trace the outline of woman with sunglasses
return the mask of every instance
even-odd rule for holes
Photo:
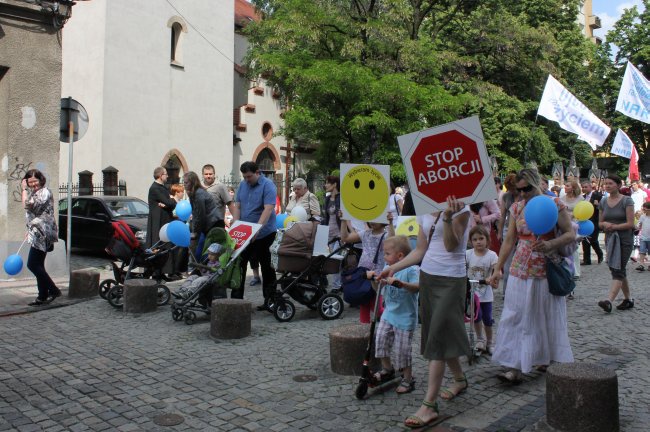
[[[523,169],[516,176],[516,189],[522,198],[510,208],[511,216],[507,233],[500,251],[499,257],[494,274],[487,280],[495,285],[502,276],[504,263],[517,242],[508,280],[507,292],[498,329],[495,349],[492,358],[494,362],[506,367],[506,371],[497,376],[503,381],[515,384],[521,382],[522,373],[528,373],[535,364],[542,371],[551,361],[562,362],[573,362],[573,357],[567,330],[566,299],[563,297],[550,294],[546,277],[545,258],[560,259],[556,251],[559,247],[572,241],[574,237],[569,213],[564,204],[555,199],[558,210],[558,225],[563,234],[556,238],[553,230],[547,234],[536,236],[528,229],[524,215],[526,204],[541,193],[539,173],[531,169]]]

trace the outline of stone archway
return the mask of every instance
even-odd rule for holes
[[[182,154],[179,149],[171,149],[165,156],[161,162],[161,166],[166,167],[168,174],[167,184],[171,184],[180,183],[182,175],[188,171],[188,165],[186,160]]]

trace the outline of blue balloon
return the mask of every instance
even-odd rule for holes
[[[284,223],[286,219],[289,215],[285,213],[280,214],[276,215],[276,228],[279,229],[283,229],[284,227]]]
[[[551,197],[544,195],[539,195],[530,200],[526,205],[524,209],[524,216],[528,229],[536,235],[542,235],[551,231],[556,225],[558,218],[558,209],[556,204]]]
[[[187,200],[182,200],[177,203],[177,204],[175,208],[176,214],[181,221],[187,221],[191,215],[192,213],[192,208],[190,202]]]
[[[590,220],[587,220],[583,221],[579,221],[578,224],[579,228],[578,229],[578,234],[581,236],[588,236],[593,233],[595,227],[592,221]]]
[[[188,247],[190,243],[190,232],[189,228],[186,224],[178,220],[170,222],[167,229],[167,235],[172,243],[177,246],[184,247]]]
[[[23,265],[23,260],[18,254],[14,254],[7,257],[4,263],[4,269],[7,274],[11,275],[15,275],[19,273],[22,269]]]

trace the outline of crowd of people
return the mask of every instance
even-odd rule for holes
[[[563,188],[549,187],[549,181],[530,168],[494,180],[498,197],[494,200],[468,205],[449,195],[446,210],[417,216],[417,239],[411,243],[407,237],[395,234],[396,217],[415,215],[410,194],[391,184],[387,223],[347,221],[341,210],[340,179],[337,175],[326,176],[324,206],[302,178],[294,179],[286,211],[302,205],[309,219],[327,226],[331,249],[342,243],[360,244],[361,252],[357,265],[366,269],[368,277],[385,286],[379,309],[380,321],[376,335],[376,357],[381,359],[382,369],[375,374],[378,380],[395,377],[397,369],[403,374],[396,393],[405,394],[415,390],[416,374],[412,369],[412,341],[418,321],[421,325],[421,354],[429,362],[425,399],[415,413],[404,421],[411,429],[426,426],[438,418],[438,398],[450,401],[470,387],[459,359],[476,349],[492,357],[492,361],[504,368],[497,376],[506,383],[517,384],[532,369],[543,371],[553,362],[573,362],[567,322],[566,298],[549,293],[548,262],[569,262],[574,279],[581,277],[580,266],[592,264],[592,248],[598,264],[606,260],[612,279],[606,298],[597,303],[603,311],[610,314],[620,293],[624,296],[615,309],[626,310],[635,307],[625,267],[638,247],[637,271],[646,271],[646,259],[650,249],[650,191],[639,181],[626,188],[619,177],[611,174],[598,182],[569,180]],[[257,310],[269,310],[269,300],[276,291],[276,273],[271,264],[271,247],[277,232],[278,192],[273,181],[263,175],[255,162],[247,161],[239,167],[243,179],[236,190],[216,181],[214,165],[203,165],[200,178],[194,171],[184,173],[182,185],[167,186],[166,168],[155,167],[148,198],[150,208],[146,246],[156,244],[161,226],[175,219],[175,207],[181,199],[188,198],[192,206],[190,250],[202,251],[206,234],[214,227],[226,227],[239,220],[263,226],[241,255],[241,286],[232,290],[231,298],[244,298],[245,276],[249,263],[255,272],[251,284],[260,283],[265,301]],[[23,178],[23,205],[26,210],[30,248],[28,267],[36,276],[39,294],[33,305],[46,304],[62,294],[44,270],[44,258],[58,237],[51,193],[45,186],[45,176],[32,169]],[[558,215],[556,229],[539,236],[528,228],[525,213],[528,202],[543,194],[553,198]],[[470,347],[465,322],[468,277],[477,283],[478,307],[473,325],[478,337],[476,347]],[[585,237],[576,237],[573,209],[583,200],[592,204],[594,231]],[[164,269],[168,278],[184,275],[188,258],[179,254],[171,256]],[[503,306],[496,334],[492,333],[494,289],[503,287]],[[372,321],[374,299],[359,306],[359,319],[363,324]],[[218,267],[219,250],[216,244],[208,248],[210,264]],[[583,245],[569,256],[561,254],[564,247],[579,240]],[[330,281],[334,289],[342,288],[339,274]],[[451,370],[452,380],[443,387],[445,368]],[[599,232],[605,232],[605,249],[600,248]],[[190,294],[197,284],[188,280],[185,290]]]

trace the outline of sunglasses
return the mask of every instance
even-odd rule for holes
[[[530,184],[526,186],[521,188],[517,188],[515,189],[519,192],[529,192],[533,190],[533,185],[530,185]]]

